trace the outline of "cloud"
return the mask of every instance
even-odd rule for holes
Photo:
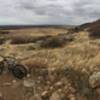
[[[99,12],[100,6],[100,0],[66,0],[0,0],[0,24],[33,24],[37,25],[42,24],[79,24],[94,20],[100,18],[100,10]]]

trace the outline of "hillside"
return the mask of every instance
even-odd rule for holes
[[[78,30],[84,30],[89,32],[90,33],[90,37],[95,38],[100,38],[100,19],[98,20],[97,20],[93,22],[84,24],[77,27]]]

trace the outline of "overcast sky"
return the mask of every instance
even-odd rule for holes
[[[69,25],[76,24],[81,24],[86,22],[95,20],[99,18],[100,18],[100,0],[0,0],[0,25],[9,24],[33,24],[37,25],[44,24],[71,24]]]

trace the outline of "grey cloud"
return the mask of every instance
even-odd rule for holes
[[[93,19],[100,18],[100,10],[99,12],[100,6],[99,7],[100,3],[100,2],[97,2],[100,0],[91,0],[91,2],[86,0],[82,1],[84,2],[79,2],[74,5],[74,15],[76,15],[81,17],[88,18],[86,19],[90,18],[90,20]]]
[[[19,23],[26,24],[79,24],[94,20],[100,18],[100,10],[99,12],[100,6],[100,0],[66,0],[0,0],[0,22],[3,23],[3,22],[9,24]]]

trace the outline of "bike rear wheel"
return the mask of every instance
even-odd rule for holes
[[[27,70],[24,66],[19,64],[20,65],[16,65],[16,66],[12,68],[12,73],[16,78],[20,79],[24,78],[27,74]]]

